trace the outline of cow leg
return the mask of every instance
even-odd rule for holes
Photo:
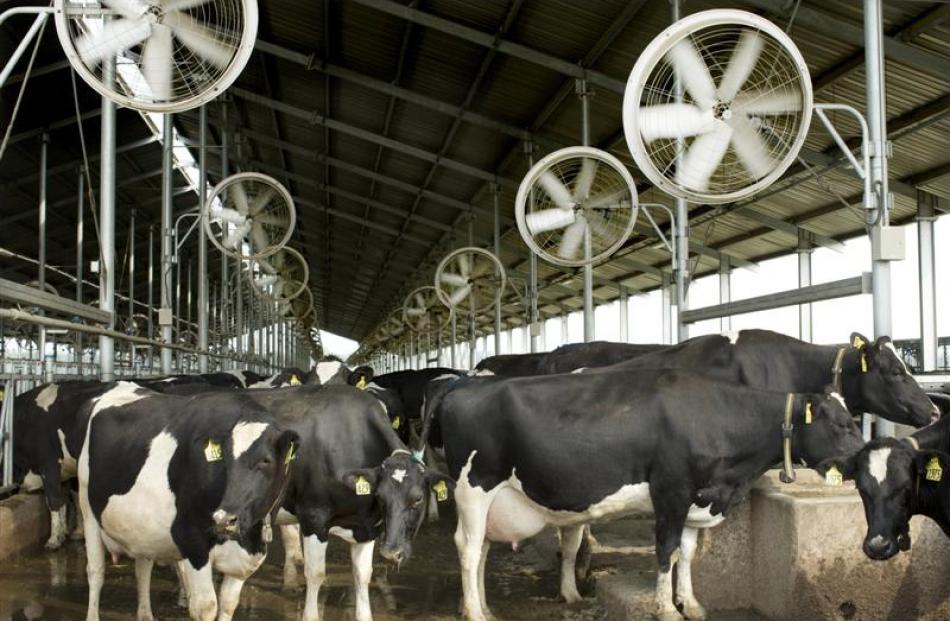
[[[231,621],[239,603],[241,591],[246,579],[228,575],[224,575],[219,589],[218,602],[218,614],[217,621]]]
[[[478,570],[479,574],[478,579],[478,585],[479,597],[484,614],[490,620],[495,618],[488,606],[486,597],[485,582],[485,571],[488,555],[490,548],[490,542],[486,539],[482,546],[481,557],[480,557]]]
[[[82,540],[84,535],[83,522],[83,517],[80,509],[78,491],[72,491],[70,492],[73,504],[75,508],[76,523],[72,531],[69,535],[69,538],[73,540]]]
[[[396,612],[397,604],[391,585],[388,579],[389,567],[384,564],[382,571],[374,573],[374,583],[382,595],[388,612]]]
[[[201,569],[195,569],[187,559],[180,564],[185,578],[185,583],[188,596],[189,612],[192,621],[214,621],[217,614],[217,599],[215,593],[212,566],[212,562],[207,562]]]
[[[691,573],[691,565],[697,546],[698,529],[688,526],[683,529],[680,546],[680,557],[677,567],[676,602],[682,606],[683,614],[687,619],[701,621],[706,618],[706,612],[696,598],[693,591]]]
[[[375,540],[365,542],[358,542],[350,545],[351,562],[356,594],[356,621],[372,621],[372,616],[369,593],[369,587],[372,576],[373,566],[372,568],[373,555]]]
[[[575,564],[577,553],[584,538],[585,525],[578,525],[559,529],[560,539],[561,564],[560,585],[560,594],[567,603],[574,603],[582,600],[577,587],[575,576]]]
[[[63,504],[60,508],[50,511],[51,521],[50,536],[45,545],[46,549],[51,550],[59,549],[66,539],[68,534],[67,511],[67,505]]]
[[[306,582],[306,590],[305,605],[303,615],[303,621],[319,621],[319,591],[325,579],[326,573],[325,561],[326,557],[327,542],[321,541],[317,535],[308,535],[303,540],[304,571]]]
[[[658,565],[658,572],[656,598],[657,614],[659,621],[681,621],[682,617],[675,606],[673,599],[673,579],[672,570],[675,560],[674,556],[681,544],[681,536],[683,532],[690,502],[688,496],[684,497],[668,491],[663,494],[654,494],[654,486],[651,486],[651,497],[655,509],[656,550]]]
[[[178,579],[177,598],[176,605],[181,608],[188,608],[188,594],[187,577],[182,567],[182,561],[175,564],[175,569]]]
[[[458,522],[455,534],[455,541],[460,558],[463,593],[463,615],[470,621],[486,621],[486,614],[483,610],[479,588],[481,562],[485,539],[488,508],[486,499],[478,498],[476,492],[464,484],[456,488],[456,497],[458,516]]]
[[[105,565],[105,546],[102,540],[99,525],[92,513],[88,501],[88,492],[80,491],[81,509],[85,517],[84,523],[87,564],[88,601],[87,610],[87,621],[99,621],[99,600],[104,579]]]
[[[150,587],[153,562],[151,559],[143,558],[135,558],[135,571],[138,601],[137,613],[136,617],[137,621],[153,621],[153,616],[150,603]]]
[[[280,527],[280,533],[285,555],[283,571],[283,583],[282,588],[286,591],[292,591],[298,589],[300,585],[298,570],[298,566],[303,565],[303,557],[300,536],[300,532],[299,525],[287,525]]]

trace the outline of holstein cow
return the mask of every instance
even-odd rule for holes
[[[754,480],[783,458],[783,444],[788,444],[785,467],[791,471],[791,461],[815,464],[829,456],[856,450],[861,446],[861,433],[836,394],[789,394],[721,383],[699,374],[673,370],[626,372],[557,375],[492,381],[461,380],[442,399],[441,415],[449,473],[457,482],[455,493],[459,521],[454,539],[460,555],[465,616],[475,621],[485,621],[489,614],[485,601],[484,568],[490,541],[516,543],[551,525],[562,528],[562,558],[573,560],[586,523],[632,513],[653,513],[656,518],[656,549],[659,571],[656,600],[658,616],[664,621],[682,618],[674,605],[672,571],[674,553],[679,550],[677,596],[688,619],[704,618],[704,610],[693,595],[690,568],[699,528],[717,525],[731,506],[740,500]],[[562,568],[562,594],[568,602],[579,600],[571,570]]]
[[[17,396],[14,402],[14,478],[26,492],[42,489],[51,513],[51,531],[46,546],[49,550],[59,548],[67,537],[67,498],[63,491],[63,483],[75,477],[77,462],[84,438],[87,419],[79,414],[83,404],[109,390],[112,385],[94,381],[66,381],[42,385]]]
[[[344,362],[335,356],[326,356],[315,364],[314,368],[305,376],[303,383],[321,385],[347,384],[362,388],[373,379],[373,369],[368,366],[360,366],[353,369],[346,366]]]
[[[501,354],[485,358],[476,365],[476,375],[496,375],[510,377],[532,376],[540,374],[539,368],[547,353],[514,354]]]
[[[917,450],[913,440],[888,438],[874,439],[855,454],[825,461],[817,469],[828,478],[854,480],[862,498],[867,524],[867,531],[862,550],[872,560],[886,560],[911,547],[910,518],[914,515],[924,515],[935,521],[950,538],[950,456],[946,453],[929,449]]]
[[[158,394],[128,382],[120,382],[85,405],[89,422],[78,464],[80,503],[84,518],[89,594],[87,621],[99,619],[99,598],[104,578],[106,549],[116,561],[120,555],[134,558],[138,593],[138,620],[152,620],[149,593],[152,563],[178,563],[187,592],[191,619],[229,621],[233,616],[244,581],[262,564],[272,532],[271,519],[290,480],[291,465],[300,440],[294,431],[279,429],[267,412],[241,393],[223,392],[186,396]],[[212,567],[224,574],[219,600],[215,597]]]
[[[603,341],[594,341],[586,343],[576,343],[561,346],[545,355],[538,367],[538,374],[568,373],[585,368],[605,367],[650,353],[667,349],[669,345],[649,344],[634,344]]]
[[[255,392],[250,396],[273,414],[283,428],[294,430],[303,439],[283,504],[280,524],[292,524],[295,517],[303,538],[303,560],[307,589],[303,620],[318,620],[318,595],[325,577],[325,556],[329,535],[334,535],[350,543],[356,594],[356,617],[358,621],[369,621],[371,617],[368,588],[371,577],[374,541],[382,535],[382,557],[398,566],[411,556],[411,542],[422,521],[429,492],[434,488],[442,500],[447,498],[452,482],[447,477],[425,467],[412,457],[393,429],[379,402],[371,395],[347,386],[305,387]],[[282,529],[282,537],[288,558],[301,548],[296,531]],[[285,564],[285,587],[296,584],[296,565],[289,559]]]
[[[297,368],[292,367],[248,385],[248,389],[263,389],[287,387],[301,385],[307,378],[307,373]]]
[[[393,392],[398,397],[402,404],[405,420],[395,426],[403,442],[409,442],[411,424],[422,419],[426,390],[430,382],[439,379],[457,378],[465,374],[461,371],[444,367],[436,367],[416,370],[407,370],[384,374],[373,378],[373,384]]]

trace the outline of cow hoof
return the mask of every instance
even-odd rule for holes
[[[77,529],[70,534],[69,539],[73,541],[84,541],[84,531]]]
[[[65,538],[56,537],[58,538],[50,538],[45,544],[45,549],[50,551],[57,550],[61,548],[64,542]]]
[[[685,618],[691,621],[705,621],[706,617],[706,611],[701,605],[697,603],[691,604],[684,604],[682,613]]]
[[[683,617],[677,610],[673,609],[674,610],[666,610],[655,614],[657,621],[683,621]]]

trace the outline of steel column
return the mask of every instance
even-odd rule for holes
[[[40,291],[46,291],[46,234],[47,212],[47,160],[49,137],[48,133],[43,133],[41,139],[38,217],[38,228],[39,232],[38,247],[38,287]],[[46,382],[52,381],[52,369],[47,369],[46,352],[46,344],[47,336],[46,327],[41,325],[38,329],[39,359],[41,374]]]
[[[676,226],[675,235],[675,266],[674,273],[675,279],[677,318],[676,342],[681,342],[688,339],[688,327],[680,318],[682,314],[688,307],[688,260],[689,244],[688,205],[684,199],[677,198],[675,202]],[[672,0],[672,21],[676,23],[681,17],[681,11],[680,0]],[[678,140],[677,155],[678,164],[684,150],[683,140]],[[677,100],[681,99],[682,87],[677,77],[675,84]]]
[[[629,331],[628,298],[628,294],[626,290],[623,286],[619,286],[619,321],[620,341],[625,343],[629,341]]]
[[[538,287],[538,256],[533,252],[529,252],[528,307],[527,311],[528,319],[526,329],[529,330],[529,351],[534,354],[537,350],[537,341],[535,337],[531,336],[531,330],[537,317]],[[527,157],[529,171],[534,165],[534,147],[532,142],[528,141],[525,144],[525,150]],[[529,201],[533,202],[533,193]]]
[[[227,253],[221,252],[220,257],[221,288],[220,301],[220,328],[219,337],[221,341],[221,353],[227,356],[229,348],[228,341],[228,332],[229,320],[228,305],[230,301],[228,274],[228,263],[229,259]],[[228,112],[227,103],[222,100],[221,105],[222,128],[221,133],[221,173],[222,179],[227,178],[229,173],[228,166],[229,129],[228,124]],[[232,368],[231,360],[225,356],[221,362],[223,369]]]
[[[99,222],[100,259],[99,272],[100,277],[99,296],[99,309],[114,314],[108,328],[115,329],[115,293],[114,289],[115,281],[114,269],[115,257],[115,164],[116,106],[110,99],[103,97],[101,122]],[[114,341],[111,336],[100,335],[99,340],[100,370],[100,381],[114,381]],[[115,72],[114,58],[103,59],[102,67],[104,84],[109,85],[114,82]]]
[[[198,238],[198,298],[197,302],[198,318],[198,349],[205,353],[208,349],[208,261],[207,238],[203,224],[197,232]],[[200,218],[206,218],[205,201],[207,197],[207,105],[202,105],[199,110],[199,191],[198,191]],[[208,373],[208,356],[203,352],[198,358],[200,373]]]
[[[661,322],[662,344],[673,344],[672,323],[672,291],[671,293],[672,284],[670,276],[664,272],[661,277]]]
[[[935,293],[935,242],[934,229],[936,196],[925,192],[918,192],[918,212],[917,216],[919,259],[919,294],[921,337],[920,358],[918,362],[920,371],[934,371],[937,367],[938,340],[936,318],[937,307]]]
[[[719,301],[721,305],[731,301],[731,264],[728,257],[724,256],[720,258],[719,277]],[[720,332],[727,332],[731,330],[731,316],[725,316],[720,319]]]
[[[149,319],[148,326],[148,337],[150,341],[154,341],[154,324],[155,320],[153,292],[154,286],[154,225],[150,225],[148,239],[148,265],[147,286],[148,284],[147,297],[148,315]],[[154,347],[149,346],[149,370],[154,371]]]
[[[814,250],[808,235],[803,231],[799,231],[798,258],[798,287],[812,286],[812,255]],[[813,339],[812,319],[813,308],[811,303],[799,305],[799,339],[810,343]]]
[[[162,118],[163,124],[162,128],[163,138],[162,164],[163,168],[162,183],[161,232],[160,279],[160,301],[159,322],[161,329],[161,341],[166,344],[171,344],[173,340],[172,327],[172,269],[173,249],[172,194],[173,168],[172,163],[173,149],[173,122],[171,114],[164,114]],[[161,350],[161,370],[164,375],[172,374],[172,350],[164,346]]]
[[[500,186],[493,184],[493,230],[494,252],[497,257],[501,260],[501,256],[500,252],[501,246],[500,217]],[[495,307],[494,316],[494,355],[500,354],[501,344],[502,306],[502,301],[506,292],[502,290],[498,303]],[[453,349],[453,369],[454,367],[454,351]]]
[[[870,133],[871,165],[870,173],[872,189],[876,196],[876,203],[873,210],[877,221],[871,228],[872,247],[881,234],[881,228],[889,224],[890,195],[888,190],[887,143],[882,18],[882,0],[864,0],[864,23],[866,78],[867,117]],[[874,338],[890,335],[892,331],[890,262],[878,259],[872,261],[872,287]],[[893,436],[894,424],[879,418],[877,424],[878,435]]]
[[[85,183],[84,170],[80,167],[78,177],[77,217],[76,234],[76,269],[75,296],[77,302],[83,303],[83,281],[84,259],[83,249],[84,239],[84,193]],[[75,354],[78,374],[83,376],[83,370],[81,364],[81,359],[83,347],[83,333],[75,333],[76,347]]]
[[[590,226],[585,228],[584,246],[585,263],[582,269],[583,273],[583,322],[584,342],[593,342],[595,335],[593,289],[592,242]],[[581,145],[590,147],[590,136],[589,101],[591,93],[587,90],[587,80],[577,80],[575,84],[576,92],[581,101],[582,120],[581,129]]]

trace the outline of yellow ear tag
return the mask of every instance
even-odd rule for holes
[[[852,345],[855,348],[859,348],[863,347],[866,343],[862,338],[858,336],[854,336],[853,340]]]
[[[223,458],[221,445],[212,439],[209,439],[204,450],[204,454],[207,462],[212,462],[221,461]]]
[[[368,384],[368,383],[365,377],[361,377],[356,384],[356,387],[361,390],[365,389]]]
[[[289,449],[285,458],[285,465],[289,465],[296,457],[295,452],[295,447],[294,443],[290,443]]]
[[[432,490],[435,492],[436,496],[437,502],[443,502],[447,500],[449,496],[449,492],[448,487],[445,481],[441,480],[432,486]]]
[[[401,419],[397,415],[392,421],[392,428],[397,431],[400,427],[401,423]]]
[[[860,362],[861,364],[861,369],[863,373],[867,373],[868,371],[868,364],[866,354],[862,353]]]
[[[368,480],[364,476],[360,475],[357,479],[354,486],[356,495],[363,496],[370,495],[371,491],[371,486]]]
[[[813,418],[812,402],[806,402],[805,413],[805,424],[808,425],[812,424]]]
[[[296,374],[292,374],[289,380],[289,384],[292,386],[297,386],[301,384],[300,380]]]
[[[943,470],[937,457],[932,457],[926,466],[925,478],[929,481],[938,482],[942,480]]]
[[[841,486],[843,483],[843,476],[836,466],[832,465],[828,470],[825,475],[825,481],[827,485],[836,486]]]

